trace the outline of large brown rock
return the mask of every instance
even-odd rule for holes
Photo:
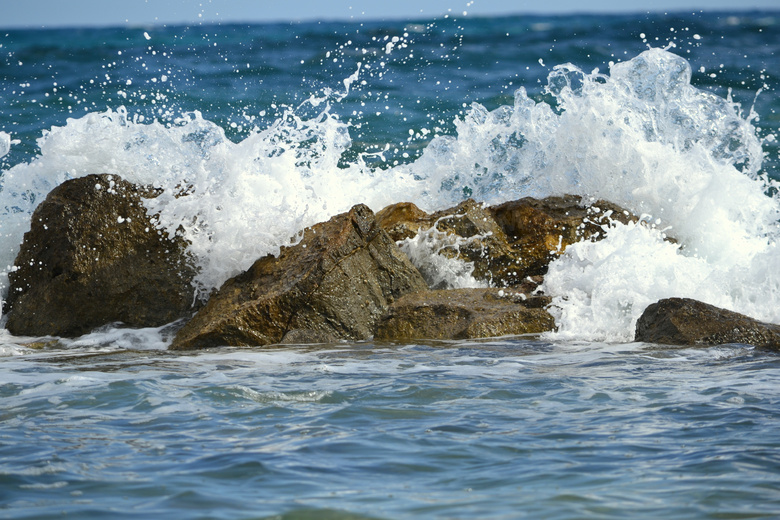
[[[282,343],[304,343],[367,339],[372,336],[376,322],[386,311],[391,302],[406,293],[426,289],[426,284],[417,270],[384,231],[376,224],[373,212],[365,205],[357,205],[348,212],[306,229],[302,241],[296,245],[282,248],[278,257],[268,256],[259,259],[245,272],[227,281],[190,322],[179,331],[170,348],[174,350],[196,349],[222,345],[253,346]]]
[[[26,233],[15,263],[16,270],[9,274],[10,286],[7,302],[8,313],[7,330],[16,335],[49,335],[71,337],[83,334],[99,326],[115,322],[135,327],[158,326],[190,314],[194,299],[193,277],[196,271],[186,251],[187,245],[184,240],[157,229],[156,218],[148,216],[141,199],[157,196],[155,191],[133,185],[115,176],[105,174],[88,176],[67,181],[53,190],[33,213],[30,231]]]
[[[479,338],[527,334],[537,334],[555,329],[554,318],[544,309],[550,302],[549,297],[533,296],[507,289],[454,289],[421,292],[409,294],[397,300],[378,324],[375,338],[383,340],[458,339]]]
[[[713,306],[696,300],[685,298],[668,298],[648,306],[637,322],[635,339],[638,341],[672,345],[716,345],[730,343],[750,344],[757,347],[780,350],[780,325],[764,323],[738,313]]]
[[[521,280],[528,276],[545,275],[550,262],[564,253],[567,246],[585,239],[594,241],[604,238],[613,221],[625,223],[629,221],[637,222],[638,218],[622,208],[606,201],[586,202],[579,196],[568,195],[536,199],[528,197],[494,206],[488,209],[506,234],[514,249],[523,252],[519,257],[517,268]]]
[[[401,203],[386,207],[377,214],[377,220],[393,239],[398,241],[414,237],[420,232],[425,233],[434,230],[441,235],[438,239],[440,244],[437,254],[471,263],[474,267],[472,275],[475,279],[497,286],[515,285],[521,282],[515,267],[519,263],[518,252],[511,247],[504,232],[484,205],[469,199],[456,206],[429,215],[410,203]],[[443,287],[433,286],[435,290]]]
[[[469,199],[454,207],[431,214],[426,213],[410,202],[395,204],[377,212],[377,220],[395,241],[410,239],[420,233],[430,232],[432,228],[443,234],[438,254],[473,263],[473,277],[496,287],[512,287],[531,282],[538,284],[540,279],[547,271],[549,263],[563,253],[568,245],[584,239],[595,240],[603,238],[615,221],[624,223],[638,220],[636,216],[613,204],[605,201],[588,202],[577,196],[569,195],[542,199],[526,198],[489,207]]]

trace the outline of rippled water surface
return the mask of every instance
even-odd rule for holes
[[[284,518],[626,518],[748,518],[775,517],[780,510],[780,445],[775,434],[780,423],[779,360],[745,346],[730,345],[699,350],[670,350],[642,344],[560,344],[520,339],[419,345],[367,344],[257,351],[229,349],[182,356],[159,351],[117,350],[104,347],[54,348],[3,359],[2,412],[0,416],[0,516],[45,518],[65,513],[77,517],[125,517],[254,518],[285,514]]]

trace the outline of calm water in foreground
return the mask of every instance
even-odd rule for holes
[[[80,518],[164,517],[211,518],[626,518],[773,518],[780,512],[780,442],[775,434],[780,424],[780,360],[743,346],[725,346],[700,350],[669,350],[641,344],[561,344],[523,339],[417,345],[364,344],[274,351],[220,350],[189,356],[133,350],[133,339],[116,337],[105,347],[97,346],[4,358],[0,441],[3,517],[44,518],[65,514]]]

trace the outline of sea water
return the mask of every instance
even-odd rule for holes
[[[646,305],[666,296],[689,296],[769,321],[780,322],[777,181],[780,177],[777,82],[780,12],[747,13],[475,18],[453,16],[389,22],[128,27],[98,29],[0,30],[0,284],[3,292],[31,212],[52,188],[67,179],[102,172],[167,189],[148,204],[166,231],[182,229],[201,270],[196,285],[204,295],[263,255],[299,239],[301,229],[362,202],[377,210],[392,202],[409,201],[433,212],[471,197],[488,203],[566,193],[615,202],[641,216],[641,224],[615,225],[602,242],[574,244],[552,264],[543,286],[559,330],[540,337],[404,344],[368,342],[255,350],[225,348],[185,355],[166,352],[174,327],[132,330],[110,325],[78,339],[22,338],[0,331],[0,516],[12,518],[88,517],[255,518],[626,518],[754,518],[780,515],[777,360],[745,344],[683,350],[633,342],[633,326]],[[429,235],[401,244],[422,268],[438,270],[437,282],[452,287],[474,286],[468,266],[431,262],[440,237]]]

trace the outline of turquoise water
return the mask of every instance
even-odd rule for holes
[[[670,295],[691,296],[780,323],[777,178],[780,98],[777,93],[780,12],[748,13],[430,19],[356,24],[329,23],[0,31],[0,267],[10,263],[32,209],[57,182],[100,171],[166,186],[185,180],[196,186],[192,214],[182,207],[157,207],[172,226],[198,220],[189,237],[204,270],[203,287],[217,286],[246,262],[277,247],[301,228],[365,199],[374,210],[403,198],[437,210],[469,195],[492,202],[561,190],[616,199],[662,229],[671,228],[684,247],[668,245],[652,229],[617,227],[601,245],[580,245],[554,265],[545,289],[552,297],[560,331],[540,337],[398,344],[373,342],[255,349],[224,348],[183,355],[166,351],[172,328],[130,330],[112,324],[81,338],[20,338],[0,328],[0,518],[563,518],[776,518],[780,516],[780,365],[777,356],[741,344],[686,350],[632,342],[634,322],[646,303]],[[690,66],[690,88],[678,89],[683,61]]]

